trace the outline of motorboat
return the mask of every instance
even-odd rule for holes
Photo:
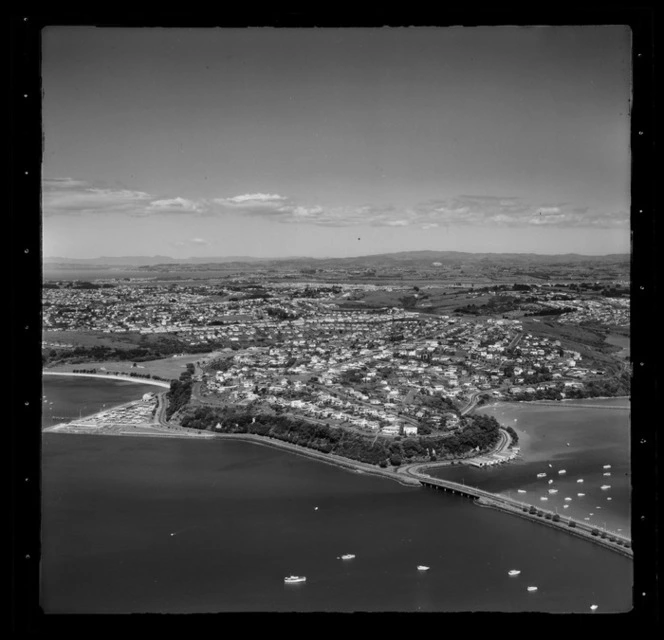
[[[577,493],[577,496],[580,497],[584,497],[585,495],[585,493]]]
[[[560,475],[562,475],[566,474],[566,470],[564,469],[562,469],[558,471],[559,476]]]
[[[570,501],[573,499],[570,497],[565,497],[564,500],[566,501]]]
[[[553,479],[549,479],[548,482],[548,484],[552,484],[553,483]]]
[[[515,570],[510,570],[508,573],[509,576],[516,576],[520,574],[521,572],[522,571],[518,570],[513,569]]]
[[[599,606],[594,604],[590,606],[590,609],[593,611],[597,610],[598,607]]]
[[[539,478],[540,478],[546,477],[547,474],[543,472],[542,473],[538,473],[537,476]]]
[[[611,501],[613,499],[611,497],[607,497],[607,501]]]
[[[569,508],[569,506],[570,505],[566,504],[564,505],[563,506],[564,510],[565,509]]]
[[[527,589],[528,592],[534,592],[538,590],[538,587],[536,586],[528,586]]]
[[[430,567],[423,565],[418,565],[417,568],[420,571],[428,571]]]
[[[606,477],[611,476],[611,472],[606,472],[602,474]]]
[[[517,492],[520,493],[525,494],[526,492],[526,490],[518,489]]]
[[[284,578],[284,583],[289,584],[301,583],[306,581],[306,577],[304,576],[296,576],[292,575]]]
[[[610,469],[611,467],[611,465],[609,464],[607,465],[603,465],[603,468],[606,469]]]
[[[543,496],[539,498],[541,499],[539,500],[546,501],[549,499],[547,497]]]
[[[611,485],[602,485],[601,488],[603,490],[607,490],[611,488]]]
[[[549,489],[548,492],[550,494],[554,494],[558,492],[558,489]]]
[[[355,558],[355,554],[345,554],[341,556],[342,561],[343,560],[350,560]]]
[[[576,483],[577,482],[578,483],[582,483],[585,481],[582,479],[577,479]]]

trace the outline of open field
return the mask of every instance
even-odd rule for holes
[[[105,346],[112,348],[134,348],[140,344],[141,339],[141,335],[137,333],[111,334],[98,331],[50,331],[46,330],[42,332],[42,340],[51,343],[59,343],[70,344],[74,346],[87,347]]]
[[[135,368],[130,361],[112,361],[86,362],[82,364],[71,364],[57,365],[47,370],[58,372],[71,372],[75,369],[90,369],[94,368],[101,373],[104,369],[109,372],[119,372],[125,374],[135,373],[143,375],[148,374],[171,380],[179,378],[180,374],[185,370],[188,363],[195,363],[206,357],[206,353],[186,355],[150,361],[138,362]]]

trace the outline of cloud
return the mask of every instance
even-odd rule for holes
[[[67,177],[43,180],[42,194],[44,216],[65,215],[122,214],[136,216],[182,215],[223,217],[227,215],[254,217],[286,224],[304,224],[328,227],[344,227],[367,226],[397,229],[411,227],[427,230],[451,227],[557,227],[608,228],[627,227],[629,222],[628,212],[617,210],[608,212],[586,206],[582,203],[552,202],[534,202],[516,196],[484,195],[463,195],[420,202],[405,208],[398,208],[389,204],[379,206],[364,203],[353,206],[327,206],[321,203],[305,203],[279,194],[258,192],[210,199],[190,199],[182,197],[166,197],[133,190],[103,187]]]
[[[179,197],[167,199],[157,197],[145,192],[125,189],[102,187],[83,181],[70,179],[49,179],[42,180],[42,208],[44,216],[64,215],[125,214],[135,216],[159,214],[202,212],[205,208],[203,202],[196,202]]]
[[[276,202],[286,200],[288,199],[280,195],[272,194],[257,193],[253,194],[248,194],[236,196],[227,199],[228,202],[239,204],[261,202]]]
[[[186,199],[179,197],[168,199],[154,200],[148,204],[148,209],[155,212],[204,212],[204,207],[201,203],[197,203],[191,200]]]

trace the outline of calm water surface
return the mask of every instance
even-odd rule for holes
[[[270,448],[240,442],[48,434],[43,435],[43,512],[42,607],[50,613],[269,611],[517,611],[587,612],[593,602],[603,611],[625,611],[631,608],[632,561],[567,534],[496,511],[481,508],[455,496],[402,486],[390,480],[350,472]],[[79,392],[69,384],[73,379],[45,380],[44,391],[54,402],[54,411],[74,410],[77,401],[89,403],[93,393],[87,383],[100,388],[123,383],[102,380],[76,381]],[[118,403],[131,399],[144,390],[135,384],[133,390],[114,391]],[[283,585],[284,575],[307,575],[306,585]],[[357,554],[351,562],[337,559],[343,553]],[[511,579],[506,572],[515,567],[522,575]],[[432,567],[425,574],[416,570],[418,563]],[[525,591],[528,584],[540,587],[536,594]]]
[[[522,459],[503,466],[483,469],[461,466],[433,471],[431,475],[466,483],[494,493],[500,493],[543,508],[576,518],[609,530],[629,535],[631,530],[630,517],[631,488],[630,461],[629,409],[614,408],[629,406],[626,399],[594,400],[562,402],[559,406],[543,406],[530,403],[501,404],[479,410],[494,416],[505,426],[511,425],[518,433]],[[581,408],[585,404],[599,405],[606,408]],[[545,478],[537,478],[539,473],[547,473]],[[548,493],[553,488],[557,493]]]

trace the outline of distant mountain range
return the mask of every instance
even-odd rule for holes
[[[166,256],[136,256],[84,258],[47,257],[42,260],[45,268],[57,266],[78,268],[91,267],[148,267],[160,265],[181,265],[185,266],[222,264],[226,265],[252,264],[257,267],[257,262],[267,266],[272,264],[286,267],[290,265],[300,268],[308,265],[319,268],[332,267],[370,268],[381,266],[405,267],[430,266],[435,262],[442,265],[465,264],[515,264],[524,265],[596,263],[625,263],[630,261],[630,254],[584,255],[571,253],[550,255],[530,253],[474,253],[450,251],[433,251],[427,250],[380,254],[345,258],[313,258],[309,257],[259,258],[246,256],[173,258]]]

